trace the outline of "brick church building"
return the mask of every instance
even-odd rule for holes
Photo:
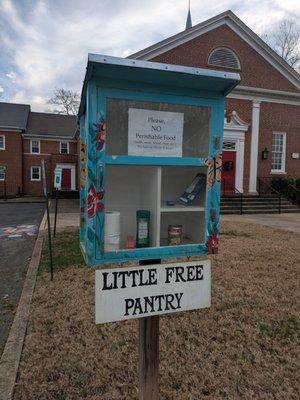
[[[62,190],[77,190],[77,167],[78,163],[76,134],[78,117],[74,116],[46,113],[31,112],[30,105],[6,103],[0,102],[0,197],[22,195],[39,196],[43,195],[41,168],[41,160],[45,159],[48,191],[52,191],[53,186],[54,170],[57,166],[62,168]]]
[[[223,182],[229,192],[236,189],[242,193],[257,194],[259,177],[281,177],[285,176],[300,177],[300,75],[250,29],[231,11],[227,11],[192,27],[189,16],[186,30],[140,51],[130,56],[129,58],[213,69],[220,69],[240,72],[242,82],[227,96],[224,129],[223,162]]]

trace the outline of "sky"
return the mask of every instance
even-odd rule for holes
[[[33,111],[51,111],[51,106],[47,103],[55,88],[62,88],[80,91],[84,77],[88,53],[96,53],[124,57],[181,31],[185,28],[188,0],[0,0],[0,101],[30,104]],[[300,20],[300,0],[217,0],[209,1],[191,0],[191,10],[193,25],[201,22],[218,14],[230,9],[245,23],[259,35],[274,30],[282,19],[291,17]]]

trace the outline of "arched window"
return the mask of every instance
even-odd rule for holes
[[[235,69],[240,69],[240,64],[239,60],[237,56],[231,49],[223,47],[224,48],[218,48],[213,50],[210,54],[208,60],[208,64],[211,65]]]

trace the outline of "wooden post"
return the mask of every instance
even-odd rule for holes
[[[159,364],[159,316],[152,316],[139,319],[139,400],[158,400],[159,398],[158,380]],[[144,260],[139,262],[139,265],[143,265],[160,264],[162,260],[158,259],[152,260]]]
[[[159,396],[158,383],[159,357],[159,316],[153,316],[151,317],[141,318],[139,321],[139,400],[158,400]]]

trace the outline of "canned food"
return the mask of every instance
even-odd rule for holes
[[[170,246],[179,245],[182,243],[182,234],[183,230],[182,225],[169,225],[168,228],[168,243]]]

